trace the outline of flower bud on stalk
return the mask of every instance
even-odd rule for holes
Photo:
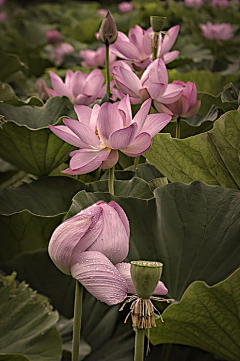
[[[117,40],[118,34],[117,28],[114,20],[110,12],[108,10],[108,12],[103,20],[99,30],[99,41],[106,45],[112,44]]]
[[[153,56],[153,60],[155,60],[157,57],[158,50],[159,34],[162,30],[165,24],[166,18],[167,17],[151,16],[150,17],[150,23],[152,28],[154,32],[151,47]]]

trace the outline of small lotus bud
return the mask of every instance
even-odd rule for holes
[[[160,279],[162,271],[162,263],[158,262],[142,261],[132,261],[130,270],[133,283],[137,293],[138,297],[145,299],[149,298],[153,293]]]
[[[118,33],[116,25],[114,20],[109,10],[107,14],[103,20],[99,30],[99,41],[100,41],[106,45],[113,44],[117,39]]]
[[[153,31],[158,33],[163,30],[166,20],[166,17],[154,16],[150,16],[150,22],[151,26],[153,29]]]

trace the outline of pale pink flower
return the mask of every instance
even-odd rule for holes
[[[197,89],[195,83],[189,81],[186,83],[183,82],[178,80],[174,80],[173,83],[179,85],[183,87],[183,90],[179,99],[174,102],[170,104],[163,104],[156,101],[154,101],[155,108],[160,112],[164,112],[169,114],[186,118],[190,117],[196,114],[200,108],[201,102],[200,100],[197,100]]]
[[[214,7],[218,6],[222,8],[226,8],[230,5],[229,4],[228,0],[212,0],[211,2],[211,6]]]
[[[96,51],[92,50],[81,50],[79,54],[84,60],[81,64],[82,66],[87,67],[93,68],[96,67],[105,67],[106,50],[104,46],[103,47],[99,47]],[[116,58],[115,54],[113,54],[111,50],[111,46],[110,45],[109,52],[109,61],[110,65]]]
[[[218,23],[214,24],[210,22],[207,22],[207,24],[200,24],[200,27],[202,31],[203,36],[208,39],[213,39],[217,41],[219,45],[221,45],[223,40],[224,41],[228,40],[232,38],[234,34],[233,33],[234,31],[232,27],[229,23]]]
[[[103,85],[104,81],[104,77],[102,73],[99,69],[95,69],[86,75],[79,70],[78,69],[75,73],[71,70],[67,70],[65,80],[65,82],[56,74],[52,71],[49,72],[53,89],[48,88],[47,90],[50,97],[59,96],[66,96],[70,99],[73,104],[81,104],[88,105],[92,103],[97,99],[101,99],[105,92],[105,86]]]
[[[148,115],[151,105],[151,99],[146,100],[133,118],[129,96],[127,96],[119,102],[113,103],[105,103],[100,106],[96,104],[91,108],[84,106],[75,106],[74,108],[79,120],[67,119],[62,120],[66,126],[53,126],[49,125],[50,129],[60,138],[72,145],[81,148],[70,153],[71,158],[69,168],[63,171],[64,173],[76,175],[88,173],[93,171],[100,167],[104,169],[112,168],[118,161],[118,150],[131,157],[136,157],[146,152],[151,145],[153,136],[166,126],[171,121],[171,116],[167,114],[152,114]]]
[[[118,8],[122,13],[126,13],[131,11],[133,9],[134,5],[134,4],[135,3],[131,2],[124,1],[118,4]]]
[[[184,0],[185,5],[189,7],[199,8],[200,7],[204,4],[204,0]]]
[[[46,32],[46,34],[47,42],[52,45],[54,45],[59,44],[62,40],[62,36],[60,32],[56,30],[50,30]]]
[[[4,5],[6,1],[7,0],[0,0],[0,6]]]
[[[114,80],[117,87],[120,91],[119,96],[121,96],[121,93],[129,95],[132,103],[140,103],[147,98],[151,98],[168,104],[171,103],[179,98],[183,88],[179,85],[173,84],[168,84],[168,75],[166,67],[163,60],[160,58],[153,61],[147,68],[140,79],[138,77],[133,71],[125,62],[121,62],[121,65],[114,67],[112,71]]]
[[[7,13],[5,12],[0,12],[0,22],[4,22],[7,18]]]
[[[151,62],[152,58],[152,51],[151,46],[153,34],[152,28],[145,30],[136,24],[135,27],[130,29],[128,38],[123,32],[118,32],[118,38],[112,46],[112,50],[118,57],[127,61],[133,65],[136,70],[142,70],[146,68]],[[167,63],[172,61],[179,55],[179,51],[169,52],[169,51],[175,42],[179,31],[179,27],[178,25],[168,29],[162,41],[162,34],[159,38],[158,51],[158,56],[162,58]]]
[[[60,43],[60,45],[58,46],[53,46],[52,48],[52,52],[50,55],[50,60],[51,58],[54,62],[56,66],[60,66],[64,61],[67,55],[69,55],[74,52],[74,49],[71,44],[67,43]]]
[[[97,15],[100,16],[106,16],[108,12],[108,10],[103,8],[102,8],[98,10]]]

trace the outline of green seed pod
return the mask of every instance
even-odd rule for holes
[[[160,279],[162,272],[162,268],[163,264],[159,262],[143,261],[132,261],[130,270],[133,283],[137,293],[138,297],[146,299],[150,297],[153,293]]]
[[[153,29],[153,31],[158,33],[163,30],[166,20],[166,17],[154,16],[150,16],[150,22],[151,26]]]

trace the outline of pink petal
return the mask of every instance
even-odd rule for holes
[[[117,107],[121,114],[123,121],[123,126],[126,127],[130,125],[132,121],[132,112],[131,105],[128,93],[120,102],[119,100]]]
[[[130,235],[130,231],[129,222],[127,217],[125,213],[121,207],[120,208],[119,204],[114,201],[111,201],[107,204],[110,206],[115,209],[123,224],[125,228],[127,236],[129,237]]]
[[[99,149],[101,145],[101,143],[97,136],[94,132],[93,130],[83,123],[79,121],[65,118],[64,120],[64,124],[76,134],[79,138],[85,145],[84,148],[95,148]]]
[[[159,281],[154,291],[153,295],[167,295],[168,291],[168,290],[164,284],[163,282]]]
[[[173,115],[173,114],[169,108],[161,103],[154,100],[154,106],[159,113],[166,113],[172,115]]]
[[[96,69],[87,75],[85,85],[83,91],[85,95],[91,96],[96,94],[102,86],[104,82],[104,77],[102,73],[99,69]]]
[[[125,148],[132,142],[135,137],[138,128],[136,123],[134,123],[129,126],[129,127],[118,130],[114,132],[110,135],[109,139],[111,146],[112,149],[120,149]]]
[[[182,93],[183,89],[181,86],[174,84],[168,84],[163,94],[157,97],[156,100],[165,104],[170,104],[178,100]]]
[[[107,159],[103,161],[100,167],[102,169],[109,169],[116,165],[117,161],[118,163],[119,155],[117,150],[111,150],[111,151]]]
[[[151,145],[152,142],[151,137],[148,133],[140,133],[129,146],[124,149],[120,149],[123,153],[131,157],[135,157],[140,155],[144,153],[148,150]]]
[[[73,75],[71,81],[71,86],[72,92],[74,96],[75,97],[76,97],[81,93],[83,93],[83,90],[85,82],[85,76],[81,71],[77,70]]]
[[[139,51],[134,44],[132,44],[129,42],[122,41],[124,42],[115,43],[115,49],[116,49],[118,53],[117,55],[115,50],[115,54],[122,58],[134,60],[132,59],[138,59],[139,57]]]
[[[103,221],[101,217],[102,209],[97,207],[89,213],[88,208],[84,211],[65,221],[57,227],[52,235],[48,248],[49,254],[52,260],[55,264],[63,273],[67,274],[71,274],[71,266],[73,255],[76,254],[76,248],[78,245],[78,252],[82,252],[86,250],[95,240],[98,236],[102,229]]]
[[[49,125],[50,130],[61,139],[68,143],[72,145],[80,148],[84,146],[86,144],[80,140],[76,135],[75,133],[70,130],[67,126],[55,126]]]
[[[113,70],[113,75],[114,79],[119,85],[119,89],[124,92],[125,91],[130,90],[129,95],[132,96],[139,96],[139,90],[142,88],[140,79],[137,76],[132,70],[128,69],[124,68],[126,67],[118,66],[120,67],[114,67]]]
[[[165,84],[155,83],[151,82],[147,87],[147,89],[152,99],[157,99],[161,97],[164,93],[166,90],[167,85]]]
[[[133,119],[133,121],[137,123],[138,127],[137,132],[138,135],[141,131],[147,116],[150,110],[151,106],[152,99],[147,99],[142,105],[138,112],[136,114]]]
[[[152,114],[148,115],[145,123],[142,129],[142,132],[145,132],[149,133],[151,137],[153,137],[160,131],[170,122],[172,118],[171,115],[162,113],[164,114]]]
[[[92,112],[92,109],[90,107],[83,105],[75,105],[74,108],[75,111],[79,120],[84,123],[84,124],[89,125]]]
[[[116,268],[109,260],[106,256],[99,252],[88,251],[83,253],[79,255],[78,263],[74,264],[71,269],[72,275],[77,280],[95,297],[99,300],[109,305],[113,305],[122,302],[126,298],[127,294],[127,284],[121,274]]]
[[[72,95],[70,89],[67,88],[66,84],[64,84],[62,80],[58,75],[51,71],[49,71],[52,86],[58,96],[64,96],[64,95],[70,98],[72,97]]]
[[[164,37],[162,45],[161,53],[164,54],[168,52],[172,47],[175,42],[179,32],[180,27],[181,26],[177,25],[168,30]]]
[[[178,57],[179,53],[179,51],[173,51],[169,52],[163,55],[163,59],[165,64],[167,64],[173,61]]]
[[[99,204],[103,210],[102,217],[103,215],[103,228],[101,233],[95,241],[88,249],[88,251],[98,251],[102,253],[114,264],[118,263],[122,261],[127,257],[129,249],[129,231],[130,230],[126,231],[126,222],[123,223],[121,219],[117,210],[106,203]]]
[[[119,129],[123,129],[123,121],[119,111],[117,109],[115,105],[116,104],[104,103],[101,107],[98,114],[97,123],[97,127],[100,138],[104,143],[106,146],[111,148],[111,143],[110,145],[109,138],[110,134]]]
[[[168,75],[166,67],[164,61],[160,58],[155,60],[148,66],[148,67],[146,70],[149,75],[150,81],[157,83],[167,84],[168,82]],[[144,73],[143,75],[145,76],[146,74]]]

